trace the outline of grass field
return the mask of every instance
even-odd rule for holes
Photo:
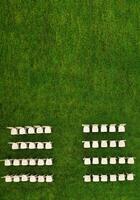
[[[106,200],[140,200],[140,195],[139,191],[140,185],[140,135],[139,137],[140,121],[140,35],[139,27],[140,17],[139,11],[140,7],[140,1],[136,0],[120,0],[116,1],[90,0],[59,0],[42,0],[38,1],[34,0],[27,1],[19,0],[2,0],[0,3],[0,74],[0,155],[1,159],[7,158],[40,157],[52,156],[55,160],[54,167],[14,167],[6,168],[0,162],[0,176],[11,174],[29,173],[44,174],[50,173],[54,174],[55,181],[51,184],[47,184],[15,183],[7,184],[0,180],[0,200]],[[127,122],[127,131],[125,135],[101,134],[97,136],[90,136],[90,139],[97,138],[101,139],[106,138],[127,138],[127,146],[124,150],[86,151],[83,150],[81,141],[86,138],[82,132],[81,123],[115,123]],[[132,167],[125,166],[86,167],[83,165],[82,158],[87,155],[130,155],[137,157],[136,164]],[[124,172],[133,172],[137,175],[134,182],[119,183],[85,184],[82,177],[87,173],[103,173]],[[9,126],[36,125],[35,124],[47,125],[52,125],[54,134],[47,136],[41,136],[11,137],[6,127]],[[53,140],[54,144],[54,148],[51,152],[45,151],[18,151],[12,152],[7,142],[16,140],[33,141]]]

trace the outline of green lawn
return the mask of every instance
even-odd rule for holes
[[[0,162],[0,176],[11,174],[29,173],[44,174],[50,173],[54,174],[55,181],[51,184],[14,183],[8,184],[4,183],[3,179],[0,180],[0,200],[112,200],[140,200],[140,195],[139,191],[140,185],[140,138],[139,134],[140,124],[140,36],[139,26],[140,20],[140,1],[136,0],[76,0],[32,0],[28,1],[24,0],[0,0],[0,7],[0,106],[0,159],[9,158],[38,157],[45,157],[52,156],[55,160],[54,167],[14,167],[6,168]],[[94,151],[83,150],[81,141],[89,137],[83,136],[81,123],[127,123],[127,133],[122,135],[108,134],[90,135],[90,139],[115,138],[127,138],[127,147],[122,150],[115,149],[110,151],[110,149]],[[87,167],[83,165],[82,158],[87,155],[110,155],[130,155],[137,157],[136,163],[133,167],[127,166],[119,166],[111,167],[109,166]],[[109,183],[87,184],[83,182],[83,175],[87,173],[108,173],[127,172],[135,172],[136,176],[135,182],[115,183]],[[28,136],[12,137],[6,127],[8,126],[37,125],[35,124],[47,125],[52,125],[54,134],[47,136]],[[55,148],[51,151],[12,151],[7,143],[16,140],[33,141],[45,141],[52,140]]]

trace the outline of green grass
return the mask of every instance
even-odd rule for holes
[[[10,173],[33,173],[42,174],[53,173],[55,180],[53,184],[33,184],[29,183],[11,184],[7,184],[0,180],[0,200],[7,200],[96,200],[140,200],[140,195],[139,191],[140,183],[140,161],[139,156],[140,152],[139,145],[140,141],[139,132],[140,127],[139,123],[140,115],[139,109],[140,101],[140,59],[139,55],[140,47],[139,25],[140,15],[139,16],[140,2],[137,0],[120,0],[116,1],[90,0],[59,0],[42,0],[38,1],[34,0],[27,1],[17,0],[4,0],[0,2],[0,69],[0,123],[1,127],[0,132],[0,159],[9,158],[34,157],[42,157],[53,156],[55,160],[54,167],[14,167],[6,168],[0,162],[0,176]],[[88,151],[83,150],[81,141],[85,138],[82,132],[81,123],[113,123],[118,123],[127,122],[127,130],[126,134],[121,136],[100,134],[97,138],[127,138],[127,146],[124,150]],[[44,125],[48,124],[53,126],[54,134],[47,136],[34,136],[20,137],[20,140],[31,140],[35,141],[40,140],[51,140],[55,143],[53,151],[18,151],[12,152],[7,143],[10,141],[16,141],[19,137],[11,137],[6,127],[11,126],[34,125],[39,124]],[[123,166],[109,167],[111,166],[99,167],[85,167],[81,159],[86,155],[96,155],[132,155],[137,157],[136,163],[134,167]],[[135,182],[98,184],[84,184],[82,176],[86,173],[98,173],[133,171],[136,175]],[[90,136],[91,140],[98,136]]]

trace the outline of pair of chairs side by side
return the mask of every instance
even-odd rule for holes
[[[32,159],[8,159],[2,160],[0,161],[4,161],[4,166],[8,166],[6,167],[11,166],[47,166],[45,165],[49,166],[53,165],[53,160],[52,158],[42,159],[36,159],[30,158]]]
[[[102,158],[98,157],[94,157],[92,158],[83,158],[84,164],[85,165],[95,165],[102,164],[100,165],[115,164],[134,164],[135,162],[135,158],[133,157],[100,157]]]
[[[113,148],[118,147],[122,148],[126,146],[126,140],[105,140],[97,141],[99,140],[96,140],[92,141],[82,141],[84,149],[85,148],[101,148],[99,147],[104,148],[110,147]]]
[[[53,142],[48,141],[50,142],[11,142],[7,143],[13,145],[11,146],[12,150],[23,149],[52,149],[53,148],[52,143]]]
[[[134,176],[136,176],[132,173],[124,173],[120,174],[108,174],[110,175],[106,174],[100,174],[102,175],[97,174],[89,175],[85,175],[83,176],[84,182],[114,182],[121,181],[119,182],[124,181],[132,181],[134,180]]]
[[[1,178],[3,178],[6,180],[4,181],[8,183],[13,182],[31,182],[33,183],[38,182],[42,183],[43,182],[52,183],[53,181],[53,175],[33,175],[24,174],[20,175],[7,175]]]
[[[125,132],[125,128],[126,124],[118,124],[120,125],[114,124],[100,124],[102,125],[96,124],[91,124],[93,125],[87,124],[82,124],[83,128],[83,132],[85,133],[89,133],[91,132],[93,133],[102,132],[106,133],[104,132]]]
[[[48,134],[52,133],[52,127],[50,126],[45,126],[35,125],[37,126],[33,126],[17,127],[6,127],[11,130],[11,135],[18,135],[33,134],[41,134],[45,133],[43,134]]]

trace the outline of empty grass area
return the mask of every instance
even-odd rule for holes
[[[4,0],[0,2],[0,53],[0,155],[1,159],[7,158],[46,157],[50,156],[54,158],[54,166],[50,167],[5,167],[0,162],[0,176],[11,174],[29,173],[44,174],[52,173],[54,176],[54,183],[50,184],[44,183],[13,183],[9,184],[4,183],[3,179],[0,180],[0,200],[78,200],[140,200],[140,195],[139,191],[140,183],[140,138],[139,134],[140,124],[140,59],[139,55],[140,49],[140,34],[139,29],[140,13],[139,15],[140,3],[138,0],[120,0],[116,1],[102,0],[42,0],[38,1],[34,0],[27,1],[19,0]],[[124,156],[133,156],[137,157],[135,166],[110,166],[88,167],[83,165],[82,157],[87,156],[92,156],[96,155],[105,156]],[[135,182],[115,183],[100,183],[96,184],[92,183],[87,184],[83,182],[83,175],[87,173],[110,173],[127,172],[135,172],[136,176]],[[85,136],[82,132],[81,123],[123,123],[127,123],[127,132],[124,134],[104,134]],[[83,150],[81,141],[88,138],[93,139],[114,139],[125,138],[127,141],[127,148],[120,150],[116,149],[96,150]],[[47,124],[53,126],[53,134],[48,136],[40,135],[12,137],[6,127],[11,126],[38,125],[36,124],[45,125]],[[7,142],[19,140],[26,141],[53,141],[54,147],[52,151],[40,150],[27,150],[12,151]]]

